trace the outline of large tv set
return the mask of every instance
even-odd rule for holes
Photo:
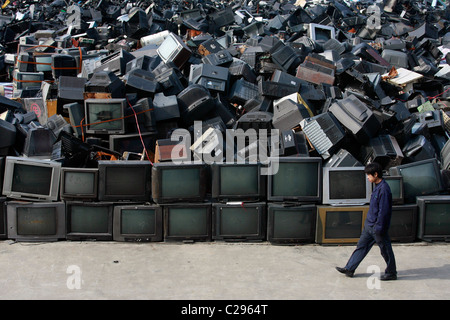
[[[272,164],[269,168],[275,168],[278,166],[276,173],[269,171],[268,180],[267,201],[284,201],[307,202],[319,203],[322,199],[322,158],[318,157],[281,157],[276,159],[270,158]],[[273,164],[275,160],[279,163],[277,165]]]
[[[406,243],[415,241],[417,233],[417,218],[418,212],[416,204],[407,204],[405,205],[394,205],[392,208],[392,213],[390,226],[389,231],[389,235],[392,242],[402,242]]]
[[[7,224],[6,215],[7,217],[6,210],[6,201],[7,201],[6,197],[0,197],[0,239],[7,239]]]
[[[7,210],[7,225],[8,239],[13,239],[16,241],[46,241],[50,242],[65,239],[66,235],[66,230],[65,226],[66,222],[65,207],[64,202],[34,202],[12,201],[8,201],[6,206]]]
[[[98,134],[102,135],[107,134],[125,134],[125,122],[124,118],[127,105],[127,100],[124,98],[114,98],[110,99],[85,99],[85,132],[88,134]]]
[[[211,165],[212,198],[219,201],[232,201],[236,200],[249,201],[255,201],[264,200],[266,196],[266,176],[261,175],[261,163],[215,163]]]
[[[417,196],[416,201],[418,208],[418,222],[417,237],[422,240],[427,241],[450,241],[450,195],[431,195],[427,196]]]
[[[211,241],[212,237],[212,209],[210,201],[203,203],[175,203],[164,205],[164,241],[182,241],[186,242],[205,241]]]
[[[403,180],[404,193],[405,203],[416,203],[416,196],[429,195],[442,191],[443,187],[439,164],[435,158],[428,159],[404,164],[395,167],[391,167],[389,170],[390,175],[398,175],[402,176]]]
[[[364,167],[323,167],[323,195],[322,204],[345,205],[361,205],[369,203],[372,190],[372,185],[368,180],[364,171]]]
[[[149,161],[133,160],[100,160],[98,163],[98,173],[99,177],[98,188],[98,201],[133,201],[138,202],[151,200],[151,173],[152,163]]]
[[[267,236],[267,204],[264,202],[242,203],[237,203],[213,203],[212,230],[213,234],[212,235],[213,240],[232,241],[265,241]]]
[[[369,206],[357,206],[353,205],[345,206],[317,205],[317,212],[315,242],[319,244],[356,244],[358,241],[363,229]]]
[[[267,233],[267,240],[272,243],[279,244],[314,243],[315,239],[316,221],[317,210],[316,205],[312,204],[301,205],[297,204],[267,203],[268,218]]]
[[[9,198],[22,200],[43,201],[57,201],[59,196],[59,191],[61,164],[55,161],[21,157],[10,157],[6,157],[3,187],[3,195]]]
[[[69,240],[86,241],[84,240],[113,241],[113,220],[114,202],[99,202],[66,201],[66,239]]]
[[[79,199],[87,200],[91,199],[93,200],[97,199],[98,189],[98,168],[81,168],[61,167],[61,174],[60,198],[64,200],[68,200]]]
[[[189,202],[200,202],[204,200],[208,189],[210,180],[208,178],[207,165],[202,163],[192,163],[178,164],[170,162],[165,163],[154,163],[152,170],[152,175],[151,179],[152,183],[152,189],[151,187],[153,202],[158,203]]]
[[[113,240],[121,242],[158,242],[163,240],[163,211],[162,207],[156,205],[142,204],[134,204],[130,205],[117,205],[114,207],[113,224]]]
[[[404,203],[404,193],[403,180],[402,176],[383,176],[383,179],[386,181],[390,188],[392,195],[392,203],[395,205],[399,205]],[[374,188],[374,184],[372,187]]]

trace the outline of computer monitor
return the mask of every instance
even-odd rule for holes
[[[314,23],[310,23],[309,26],[310,37],[312,40],[317,41],[323,43],[331,39],[335,39],[336,33],[335,28],[331,26],[323,25]]]
[[[156,51],[159,56],[165,64],[169,61],[173,61],[178,68],[181,68],[184,64],[190,57],[192,53],[191,49],[186,45],[180,37],[171,32],[167,35],[162,43],[158,47]]]
[[[66,224],[65,207],[64,202],[32,202],[8,201],[6,206],[7,210],[7,225],[8,239],[13,239],[17,241],[56,241],[65,239],[66,235],[65,222]]]
[[[342,206],[320,205],[317,208],[316,233],[315,238],[315,242],[319,244],[356,244],[358,241],[363,229],[369,206]]]
[[[389,170],[390,175],[401,175],[403,179],[404,195],[405,203],[415,203],[416,199],[416,196],[429,195],[439,192],[443,189],[442,179],[439,164],[435,158],[423,160],[404,164],[395,167],[391,167]]]
[[[389,235],[392,242],[402,242],[406,243],[415,241],[417,234],[417,220],[418,210],[416,204],[407,204],[405,205],[394,205],[392,208],[392,213],[390,226],[389,231]]]
[[[360,205],[369,203],[372,190],[371,184],[368,180],[364,171],[364,167],[323,167],[323,197],[322,204],[347,205]]]
[[[101,201],[133,201],[137,202],[142,201],[150,201],[151,197],[151,172],[152,164],[150,161],[130,160],[100,160],[98,163],[99,176],[98,193],[98,199]]]
[[[160,206],[145,204],[135,204],[131,205],[115,205],[113,219],[113,240],[121,242],[158,242],[163,240],[163,210]]]
[[[170,162],[166,163],[154,163],[152,170],[152,189],[151,187],[153,201],[157,203],[186,202],[197,202],[202,201],[206,198],[206,193],[209,188],[209,182],[207,168],[206,164],[189,163],[183,164],[177,164]]]
[[[269,242],[279,244],[314,243],[315,239],[316,220],[317,210],[316,205],[310,204],[303,205],[295,204],[269,203],[267,204],[268,217],[267,236]]]
[[[113,240],[113,218],[114,202],[94,202],[72,201],[66,201],[66,239],[79,241],[88,240],[111,241]]]
[[[404,203],[404,193],[403,180],[402,176],[383,176],[383,179],[386,181],[390,188],[392,195],[392,203],[395,205],[399,205]],[[374,184],[372,187],[374,188]]]
[[[88,134],[125,134],[125,122],[124,118],[127,105],[127,100],[123,98],[116,98],[112,99],[85,99],[85,132]]]
[[[91,199],[93,200],[97,199],[98,189],[98,168],[77,168],[61,167],[61,176],[60,195],[61,199],[65,200],[82,199],[87,200]]]
[[[61,167],[61,163],[54,161],[20,157],[8,157],[6,159],[3,186],[3,195],[13,199],[39,201],[57,201],[59,196],[60,175]]]
[[[184,203],[168,204],[163,206],[164,210],[164,241],[182,241],[186,242],[195,241],[211,241],[212,237],[212,209],[210,201],[203,203]]]
[[[267,206],[265,202],[255,202],[251,203],[213,203],[213,213],[212,220],[213,240],[234,241],[265,241],[267,234]]]
[[[430,195],[428,196],[419,196],[416,198],[418,207],[418,224],[417,237],[422,240],[427,241],[448,241],[450,238],[450,195]]]
[[[271,168],[278,166],[278,171],[274,174],[269,173],[267,177],[268,183],[267,197],[268,201],[285,201],[308,202],[320,202],[322,199],[322,158],[318,157],[281,157],[276,159],[278,165],[272,164]],[[272,158],[269,160],[273,163],[274,159]]]
[[[239,200],[248,201],[252,200],[255,201],[264,200],[266,197],[266,176],[261,175],[261,163],[214,163],[211,166],[212,198],[221,201],[228,201]]]

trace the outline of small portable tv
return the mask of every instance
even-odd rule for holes
[[[399,205],[404,203],[404,193],[403,180],[402,176],[383,176],[383,179],[386,181],[390,188],[392,195],[392,203],[395,205]],[[372,186],[373,190],[374,186]]]
[[[78,199],[89,200],[89,199],[93,200],[97,199],[98,189],[98,168],[79,168],[61,167],[61,174],[60,198],[64,200],[71,200]]]
[[[265,241],[267,234],[267,206],[265,202],[255,202],[251,203],[213,203],[213,213],[212,220],[213,240],[234,241]]]
[[[150,201],[151,197],[151,171],[152,165],[150,161],[130,160],[100,160],[98,163],[98,173],[99,177],[98,186],[98,199],[101,201],[133,201],[137,202],[142,201]]]
[[[168,204],[163,206],[164,210],[164,241],[182,241],[186,242],[197,241],[211,241],[212,237],[212,209],[210,201],[203,203],[184,203]]]
[[[66,239],[79,241],[88,240],[111,241],[113,240],[113,220],[114,202],[94,202],[72,201],[66,201]]]
[[[272,243],[281,244],[314,243],[315,239],[316,222],[317,210],[316,205],[310,204],[303,205],[295,204],[267,203],[267,210],[268,214],[267,237],[268,241]]]
[[[431,195],[427,196],[417,196],[416,201],[418,208],[418,222],[417,237],[422,240],[427,241],[450,241],[450,195]]]
[[[356,205],[369,204],[372,190],[372,185],[368,180],[364,171],[364,167],[323,167],[323,195],[322,204],[347,205]]]
[[[154,163],[152,170],[152,175],[151,179],[152,185],[151,189],[153,201],[157,203],[190,202],[200,202],[204,200],[209,186],[209,182],[207,168],[206,164],[192,163],[178,164],[170,162],[165,163]]]
[[[239,200],[248,201],[252,200],[255,201],[264,200],[266,196],[266,176],[261,175],[261,163],[214,163],[211,166],[212,198],[221,201],[230,201]]]
[[[125,122],[124,118],[127,105],[127,100],[124,98],[114,98],[110,99],[85,99],[85,132],[88,134],[125,134]]]
[[[322,199],[322,158],[318,157],[282,157],[275,159],[271,158],[271,168],[277,168],[277,172],[274,174],[269,173],[268,178],[268,184],[267,197],[268,201],[285,201],[308,202],[319,203]]]
[[[9,198],[22,200],[45,201],[57,201],[59,196],[61,163],[53,161],[21,157],[8,157],[6,158],[3,187],[3,194]]]
[[[64,202],[35,202],[7,201],[7,225],[8,239],[13,239],[17,241],[48,241],[50,242],[65,239],[66,235],[65,222],[66,224],[65,206]]]
[[[416,204],[408,204],[404,205],[394,205],[392,208],[392,213],[390,227],[388,232],[392,242],[397,242],[410,243],[415,241],[417,234],[417,228],[418,208]]]
[[[163,240],[163,207],[147,204],[131,205],[115,205],[113,219],[113,240],[121,242],[158,242]]]
[[[355,244],[357,243],[362,232],[369,208],[369,206],[342,206],[320,205],[317,208],[317,214],[316,227],[315,242],[319,244]]]

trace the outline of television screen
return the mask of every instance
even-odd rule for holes
[[[357,243],[363,229],[369,206],[358,206],[354,205],[344,206],[334,206],[318,205],[317,210],[316,239],[316,243],[321,244],[353,244]]]
[[[278,172],[272,175],[269,171],[268,180],[268,192],[267,197],[269,201],[288,201],[311,202],[320,202],[322,198],[322,159],[318,157],[287,157],[285,158],[278,158]]]
[[[164,239],[167,241],[210,241],[212,232],[211,221],[211,203],[180,203],[178,204],[169,204],[164,206]]]
[[[85,99],[85,126],[87,134],[125,134],[125,123],[124,118],[126,106],[126,99],[118,98],[113,99]]]
[[[389,230],[389,235],[392,242],[412,242],[416,239],[417,231],[417,204],[409,204],[407,205],[394,205],[392,209],[392,213],[391,222]]]
[[[162,207],[142,204],[143,205],[117,205],[114,207],[113,226],[113,238],[115,241],[128,242],[155,242],[163,240],[163,218]]]
[[[403,180],[401,176],[383,176],[384,179],[388,184],[391,190],[392,196],[392,200],[393,204],[402,204],[405,202],[404,201]]]
[[[194,163],[188,164],[160,163],[155,163],[152,168],[152,197],[154,202],[159,203],[165,203],[185,201],[189,202],[202,201],[204,200],[208,188],[207,167],[205,164],[198,164]]]
[[[313,243],[315,239],[316,215],[317,209],[315,205],[288,205],[273,203],[268,203],[268,225],[267,229],[268,235],[268,241],[274,243]]]
[[[257,163],[251,164],[252,163],[242,164],[234,163],[228,164],[224,163],[220,164],[216,163],[211,165],[212,197],[219,200],[263,200],[265,197],[266,189],[265,185],[266,177],[261,175],[261,164]]]
[[[63,167],[61,170],[61,178],[60,195],[61,199],[97,199],[98,181],[98,169],[94,168],[74,168]]]
[[[53,161],[21,157],[6,157],[3,190],[3,194],[9,198],[18,199],[24,199],[38,201],[57,201],[59,194],[61,163]]]
[[[64,202],[29,202],[9,201],[7,204],[7,220],[8,238],[18,241],[56,241],[60,239],[65,239],[65,225],[66,221],[65,214],[65,206]]]
[[[105,160],[100,160],[98,163],[99,176],[98,197],[99,201],[149,201],[151,198],[151,161],[127,160],[119,160],[115,161]]]
[[[418,221],[418,230],[417,237],[425,241],[448,241],[450,238],[450,195],[432,195],[428,196],[419,196],[416,198],[419,212]]]
[[[436,193],[443,189],[442,181],[439,164],[435,158],[408,163],[389,168],[390,175],[401,175],[403,179],[404,195],[405,203],[414,203],[416,200],[416,196],[428,195]]]
[[[312,23],[309,24],[310,28],[310,37],[312,40],[317,41],[324,43],[329,40],[331,39],[335,39],[335,31],[334,27]]]
[[[267,229],[267,222],[266,203],[260,202],[256,202],[252,203],[241,203],[237,204],[229,203],[225,204],[215,203],[213,205],[213,240],[236,241],[262,241],[266,240]]]
[[[155,152],[155,147],[157,138],[157,134],[154,132],[143,132],[140,136],[140,134],[109,135],[109,148],[121,154],[125,153],[123,152],[143,153],[145,145],[146,152],[150,154]]]
[[[371,184],[368,180],[364,171],[364,167],[323,167],[323,197],[322,204],[351,204],[360,205],[369,203],[372,190]]]
[[[66,215],[67,229],[66,239],[71,240],[104,240],[106,241],[113,240],[113,217],[114,203],[110,202],[92,202],[70,201],[66,201]]]

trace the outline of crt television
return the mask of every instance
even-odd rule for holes
[[[9,198],[22,200],[45,201],[57,201],[59,194],[61,163],[53,161],[21,157],[6,157],[3,187],[3,194]]]
[[[403,205],[394,205],[392,208],[392,213],[390,226],[389,231],[389,235],[392,242],[402,242],[406,243],[415,241],[417,233],[417,220],[418,212],[416,204],[405,204]]]
[[[267,236],[268,241],[272,243],[286,244],[307,243],[314,243],[315,239],[316,219],[316,215],[317,209],[315,204],[308,204],[302,205],[296,204],[268,203],[267,208],[268,215]]]
[[[137,202],[142,201],[150,201],[151,197],[151,161],[129,160],[100,160],[98,163],[99,176],[98,191],[98,199],[101,201],[133,201]]]
[[[121,242],[157,242],[163,240],[163,211],[162,207],[156,205],[142,204],[135,204],[131,205],[114,205],[113,226],[113,240]]]
[[[418,222],[417,237],[422,240],[427,241],[450,241],[450,195],[431,195],[427,196],[419,196],[415,199],[418,206],[419,213],[418,214]]]
[[[7,225],[8,239],[13,239],[17,241],[57,241],[61,239],[65,239],[66,235],[65,222],[66,224],[65,207],[64,202],[35,202],[7,201]]]
[[[88,134],[125,134],[125,112],[127,105],[127,100],[124,98],[114,98],[110,99],[85,99],[85,132]]]
[[[355,244],[357,243],[362,232],[369,208],[369,206],[358,206],[354,205],[344,206],[318,205],[317,212],[315,242],[319,244]]]
[[[98,189],[98,168],[81,168],[61,167],[61,173],[60,196],[62,200],[79,199],[90,199],[94,200],[97,199]]]
[[[383,176],[383,179],[386,181],[390,188],[392,195],[392,203],[395,205],[399,205],[404,203],[404,193],[403,180],[402,176]]]
[[[319,157],[286,157],[284,158],[277,158],[278,171],[274,174],[269,171],[268,178],[268,186],[267,197],[268,201],[285,201],[308,202],[320,202],[322,199],[322,159]],[[277,168],[273,158],[269,158],[272,163],[271,168]]]
[[[369,203],[372,190],[372,185],[368,180],[364,171],[364,167],[323,167],[323,197],[322,204],[349,205],[360,205]]]
[[[164,205],[164,241],[182,241],[186,242],[203,241],[211,241],[212,237],[212,228],[211,224],[212,218],[212,208],[210,202],[206,202],[202,203],[175,203]]]

